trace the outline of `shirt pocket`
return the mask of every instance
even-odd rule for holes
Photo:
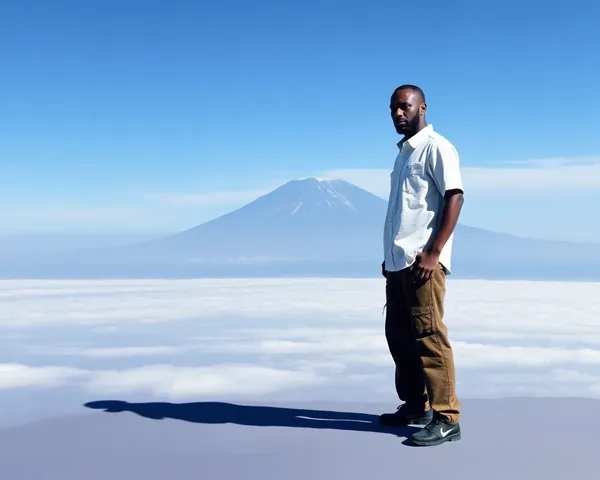
[[[405,166],[402,182],[402,190],[406,193],[419,196],[427,189],[427,182],[425,175],[424,165],[421,163],[412,163]]]

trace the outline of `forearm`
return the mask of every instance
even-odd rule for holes
[[[442,213],[442,218],[439,230],[435,236],[429,252],[440,255],[448,240],[454,231],[464,202],[464,198],[462,193],[455,193],[448,197]]]

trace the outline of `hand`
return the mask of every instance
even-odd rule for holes
[[[383,261],[381,267],[382,275],[387,278],[387,271],[385,269],[385,261]]]
[[[431,252],[422,252],[417,255],[415,264],[413,268],[413,279],[428,280],[430,279],[433,272],[437,269],[439,262],[439,255]]]

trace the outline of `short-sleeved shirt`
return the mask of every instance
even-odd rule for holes
[[[398,143],[399,151],[391,176],[391,188],[384,230],[384,248],[385,270],[390,271],[398,271],[412,266],[418,253],[428,249],[432,243],[441,223],[446,191],[456,189],[463,190],[458,153],[454,146],[445,138],[433,130],[432,125],[428,125],[409,139]],[[451,257],[453,236],[452,234],[440,253],[440,262],[446,270],[447,274],[451,274]]]

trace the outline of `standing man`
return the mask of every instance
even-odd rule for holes
[[[463,204],[463,188],[459,166],[459,156],[453,145],[426,123],[426,102],[422,89],[413,85],[402,85],[394,91],[390,102],[391,115],[396,131],[404,138],[398,143],[399,151],[391,176],[391,189],[384,231],[384,260],[381,271],[386,278],[387,309],[385,331],[389,349],[396,367],[395,382],[397,394],[403,403],[396,412],[381,415],[380,422],[387,425],[421,424],[426,426],[412,436],[412,441],[419,445],[434,445],[462,438],[459,424],[460,404],[455,391],[455,371],[453,353],[443,321],[446,275],[451,273],[451,253],[453,233]]]

